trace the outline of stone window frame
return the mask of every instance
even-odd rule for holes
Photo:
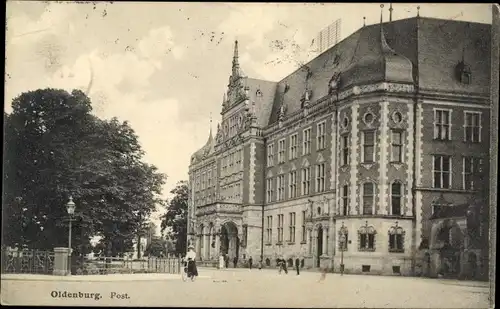
[[[453,175],[452,171],[453,165],[453,157],[452,155],[440,154],[433,154],[432,157],[432,188],[445,189],[451,189],[453,184]],[[435,180],[436,173],[440,173],[441,175],[440,186],[438,187]],[[445,158],[449,158],[448,159],[449,164],[448,171],[444,171],[444,166],[443,161]],[[444,176],[447,172],[448,174],[448,187],[444,187],[443,182],[444,184]],[[438,156],[440,159],[440,170],[436,169],[436,160]]]
[[[396,221],[395,226],[391,226],[389,230],[388,231],[388,250],[389,252],[398,253],[403,253],[405,252],[404,248],[405,236],[406,232],[402,227],[398,226],[397,222]],[[398,242],[397,239],[398,236],[401,237],[401,248],[398,248],[397,245]],[[395,247],[391,247],[391,236],[395,237],[394,241],[393,243],[397,246]]]
[[[316,143],[317,145],[316,150],[321,150],[326,148],[326,135],[327,137],[326,130],[326,120],[323,120],[317,124],[317,130]],[[322,132],[320,132],[320,128],[322,128]],[[319,134],[321,133],[322,135]]]
[[[462,156],[462,190],[475,190],[474,183],[475,178],[482,174],[483,166],[483,158],[478,156]],[[466,172],[467,161],[468,159],[470,164],[468,173]],[[469,185],[465,185],[467,184],[466,177],[470,177],[469,181]],[[474,169],[477,168],[477,171]]]
[[[376,205],[376,197],[378,188],[375,182],[371,180],[367,180],[363,182],[362,181],[360,190],[361,198],[361,204],[362,208],[361,211],[362,215],[373,215],[375,214]],[[370,184],[373,186],[372,201],[372,208],[371,213],[366,214],[364,213],[364,209],[365,187],[366,184]]]
[[[364,164],[372,164],[376,162],[376,158],[377,140],[377,130],[375,129],[368,129],[366,130],[362,130],[361,139],[361,163]],[[371,160],[367,161],[365,161],[365,147],[372,147],[373,149],[372,153]],[[371,145],[365,145],[365,140],[367,132],[368,133],[372,133],[373,135],[373,144]]]
[[[452,118],[453,109],[445,108],[433,108],[434,119],[433,120],[433,140],[444,141],[451,141],[452,139],[452,129],[453,125],[452,122],[453,116]],[[437,122],[437,118],[438,114],[443,112],[446,112],[448,116],[447,123],[444,123],[442,119],[440,124]],[[447,127],[448,128],[447,132],[447,136],[443,137],[442,134],[443,127]]]
[[[312,144],[311,140],[312,134],[312,127],[308,127],[308,128],[303,129],[302,134],[302,156],[310,155],[312,152]],[[306,138],[307,136],[307,140]]]
[[[267,167],[270,167],[274,165],[274,142],[273,142],[267,145],[267,151],[266,155],[267,161],[266,159]]]
[[[405,154],[404,156],[405,150],[405,146],[406,130],[397,128],[391,128],[390,131],[391,146],[390,161],[391,163],[402,164],[404,163],[405,159]],[[394,147],[400,147],[400,152],[401,160],[394,158],[394,150],[393,152]],[[400,134],[401,136],[400,144],[396,144],[394,140],[394,134]]]
[[[339,153],[340,157],[339,159],[341,167],[342,166],[348,166],[350,163],[351,156],[350,145],[350,137],[351,137],[349,132],[347,132],[342,134],[338,137],[340,138],[339,145],[340,149]]]
[[[278,162],[276,163],[281,164],[285,163],[286,159],[286,140],[287,139],[283,138],[279,140],[278,141]]]
[[[340,188],[339,201],[339,213],[344,216],[345,216],[349,215],[350,205],[349,206],[350,200],[350,187],[348,183],[343,183]],[[344,189],[347,188],[347,192],[344,196]],[[344,206],[346,206],[346,209],[344,209]]]
[[[480,143],[482,142],[481,138],[482,132],[482,111],[464,110],[463,113],[464,117],[463,128],[463,141],[467,143]],[[473,123],[468,124],[467,121],[467,116],[469,115],[473,116],[476,115],[478,116],[478,122],[475,126]],[[471,137],[468,141],[467,136],[467,130],[473,130],[471,134]],[[474,137],[474,129],[478,129],[477,140]]]
[[[389,187],[390,193],[390,214],[395,216],[399,216],[404,215],[404,203],[405,193],[404,195],[405,189],[405,183],[398,179],[394,179],[390,184],[390,189]],[[400,186],[400,196],[399,194],[400,202],[400,214],[394,214],[393,209],[393,185],[395,184],[399,184]]]
[[[290,138],[289,152],[290,150],[289,156],[289,160],[293,160],[297,158],[298,157],[299,141],[298,137],[298,133],[293,133],[295,134],[290,135],[289,140]],[[294,141],[295,143],[292,142]]]
[[[366,222],[366,224],[358,229],[358,251],[363,252],[375,252],[376,250],[376,239],[375,237],[377,233],[374,227]],[[366,238],[365,247],[361,247],[361,239],[362,235],[366,235]],[[369,235],[372,235],[373,239],[373,245],[371,248],[369,245],[370,243],[369,238],[370,240]]]

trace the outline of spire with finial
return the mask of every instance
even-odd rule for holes
[[[417,6],[417,17],[420,17],[419,10],[420,12],[420,6]]]
[[[364,15],[363,20],[363,27],[367,26],[366,25],[366,18]]]
[[[212,134],[212,112],[210,112],[210,134],[209,132],[211,138]]]
[[[236,39],[235,42],[233,55],[232,68],[232,72],[233,78],[243,77],[241,76],[243,76],[239,63],[239,59],[238,42]]]
[[[389,16],[389,22],[392,22],[392,11],[393,13],[392,3],[390,3],[389,12],[390,13]]]

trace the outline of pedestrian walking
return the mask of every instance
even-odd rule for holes
[[[297,276],[301,275],[300,274],[300,261],[299,257],[296,257],[295,261],[295,265]]]
[[[249,269],[251,270],[252,269],[252,265],[253,261],[252,257],[249,257],[248,264],[249,262]]]
[[[233,260],[234,268],[237,268],[238,257],[236,255]]]
[[[320,278],[318,281],[319,282],[323,282],[326,278],[327,270],[326,266],[325,268],[321,269],[321,273]]]
[[[262,259],[260,259],[258,267],[260,271],[261,270],[263,266],[263,262]]]
[[[287,274],[288,274],[287,266],[287,262],[283,257],[282,260],[283,269],[286,275]]]

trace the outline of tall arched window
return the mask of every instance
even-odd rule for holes
[[[200,248],[203,248],[204,246],[204,226],[202,223],[199,228],[199,234]]]
[[[391,214],[394,215],[401,215],[402,213],[402,195],[403,187],[401,183],[397,181],[391,184]]]
[[[372,182],[368,182],[363,184],[363,214],[365,215],[369,215],[373,214],[373,211],[375,199],[375,186]]]
[[[396,225],[390,228],[389,231],[389,252],[404,252],[404,237],[405,233],[403,229],[397,225],[397,222]]]
[[[375,236],[376,232],[373,226],[368,226],[368,224],[365,224],[367,225],[361,227],[358,231],[358,237],[359,251],[375,251]]]

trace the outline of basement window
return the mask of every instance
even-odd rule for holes
[[[372,265],[362,265],[362,272],[370,272],[371,266]]]
[[[400,266],[392,266],[393,274],[401,274]]]

